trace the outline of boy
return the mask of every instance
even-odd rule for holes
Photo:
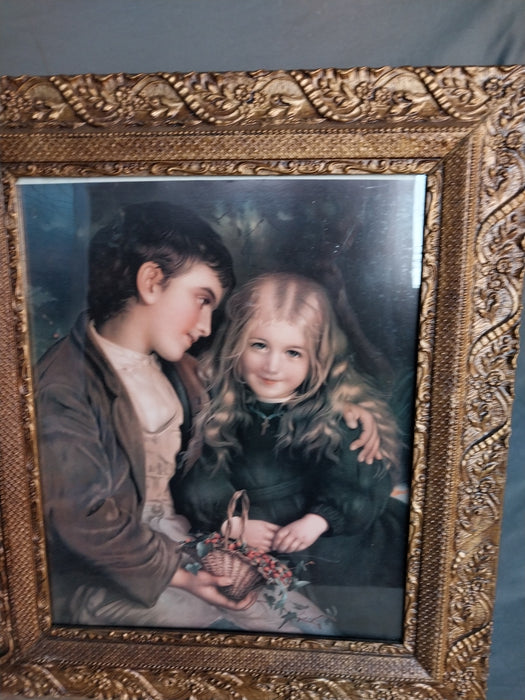
[[[203,572],[195,576],[182,568],[176,543],[162,529],[154,530],[144,517],[148,491],[146,480],[148,461],[170,461],[171,476],[175,455],[187,442],[191,413],[198,409],[202,390],[195,373],[195,363],[185,352],[199,337],[210,334],[211,314],[234,283],[231,258],[216,234],[203,222],[189,212],[162,202],[128,206],[123,215],[95,235],[90,246],[88,313],[80,317],[69,335],[51,348],[37,365],[37,409],[54,621],[66,623],[185,625],[184,610],[194,624],[199,616],[207,626],[221,615],[212,605],[237,608],[216,589],[221,582]],[[172,427],[160,450],[144,442],[143,435],[157,433],[160,407],[172,413]],[[153,404],[157,413],[145,428],[141,421]],[[142,403],[140,382],[151,381],[151,390]],[[174,513],[166,512],[184,539],[184,523],[177,523]],[[150,510],[159,496],[150,490]],[[140,360],[148,371],[140,373]],[[115,355],[121,348],[124,360]],[[167,408],[161,403],[167,397]]]

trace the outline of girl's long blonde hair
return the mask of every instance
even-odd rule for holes
[[[291,273],[267,273],[250,280],[232,295],[226,306],[226,320],[216,337],[210,351],[202,361],[202,376],[209,391],[210,401],[197,418],[195,426],[195,437],[188,452],[186,463],[188,468],[196,461],[203,445],[207,445],[206,460],[211,468],[227,468],[233,457],[243,451],[238,439],[238,427],[249,425],[253,418],[248,406],[256,399],[243,380],[241,369],[241,358],[246,347],[253,320],[282,321],[301,325],[304,331],[309,361],[309,370],[306,379],[287,403],[288,408],[281,418],[276,445],[277,450],[288,448],[310,460],[337,459],[337,451],[341,444],[341,415],[346,403],[362,404],[373,413],[381,436],[381,449],[385,466],[397,471],[399,446],[397,427],[383,396],[352,368],[346,337],[339,327],[325,290],[313,280]]]

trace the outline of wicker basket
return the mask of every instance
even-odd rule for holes
[[[249,500],[246,491],[241,490],[234,493],[227,508],[226,528],[224,534],[217,532],[190,538],[181,544],[181,550],[189,553],[193,561],[184,566],[195,574],[199,569],[203,569],[216,576],[226,576],[232,579],[231,585],[220,587],[221,592],[230,599],[236,601],[242,600],[251,591],[264,585],[270,586],[277,605],[281,605],[279,601],[286,598],[286,590],[301,586],[307,583],[296,580],[292,571],[286,564],[267,552],[251,547],[242,540],[248,518]],[[235,509],[240,499],[241,505],[241,526],[239,536],[234,539],[230,537]]]
[[[201,560],[202,565],[205,570],[217,576],[229,576],[232,580],[232,584],[220,588],[221,592],[230,599],[236,601],[241,600],[251,591],[265,584],[265,577],[258,569],[256,563],[244,553],[235,548],[241,543],[248,515],[249,507],[249,500],[245,489],[234,493],[228,505],[226,529],[217,546],[205,555]],[[237,503],[240,499],[241,503],[241,530],[238,539],[233,541],[230,537],[233,518]]]

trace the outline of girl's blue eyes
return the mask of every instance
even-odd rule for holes
[[[267,344],[261,341],[253,341],[250,345],[250,347],[256,350],[264,350],[268,348]],[[290,357],[294,358],[298,358],[302,357],[302,353],[297,350],[290,349],[285,351]]]

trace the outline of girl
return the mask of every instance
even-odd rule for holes
[[[385,403],[351,367],[346,339],[338,324],[324,289],[315,282],[294,274],[270,273],[251,280],[232,296],[227,307],[227,320],[204,367],[212,398],[197,420],[195,442],[186,456],[186,467],[176,475],[174,495],[178,512],[185,513],[195,529],[210,530],[221,528],[231,494],[238,489],[247,489],[251,504],[250,516],[242,537],[252,546],[309,563],[308,576],[314,585],[402,586],[404,577],[405,505],[390,496],[397,464],[397,442],[395,425]],[[380,431],[383,460],[368,464],[358,461],[356,452],[348,448],[360,433],[347,427],[340,415],[345,403],[362,403],[373,408]]]

